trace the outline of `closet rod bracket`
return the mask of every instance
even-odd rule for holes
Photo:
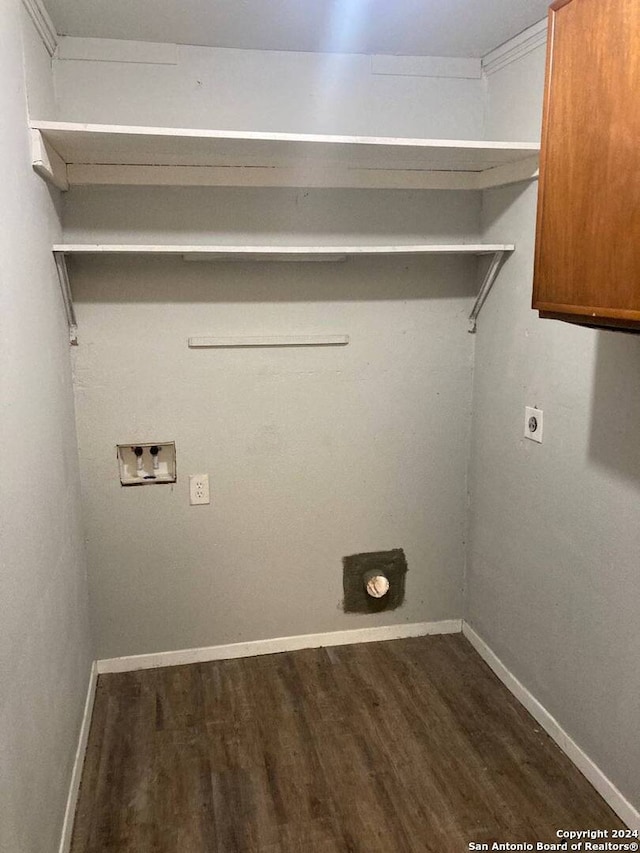
[[[77,328],[77,322],[74,308],[71,288],[69,279],[65,252],[53,251],[59,283],[63,301],[69,332],[70,345],[78,345]]]
[[[469,317],[469,333],[475,334],[477,327],[477,318],[494,284],[500,269],[507,255],[507,250],[501,250],[493,253],[492,259],[485,276],[481,287]]]

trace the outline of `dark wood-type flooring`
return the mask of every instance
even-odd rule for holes
[[[556,829],[614,828],[623,826],[592,787],[493,674],[461,635],[447,635],[322,649],[121,674],[100,676],[74,831],[72,853],[346,853],[463,852],[471,841],[556,841]]]

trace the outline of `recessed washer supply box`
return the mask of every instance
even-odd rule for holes
[[[175,442],[133,442],[117,445],[117,456],[119,468],[120,481],[123,486],[134,486],[172,483],[176,481],[176,453]]]

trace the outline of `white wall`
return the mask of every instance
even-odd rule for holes
[[[640,705],[640,633],[636,606],[640,596],[640,513],[639,388],[640,338],[612,332],[599,332],[538,318],[531,305],[536,189],[501,188],[484,193],[483,217],[487,239],[496,239],[507,232],[518,248],[484,307],[476,344],[472,430],[470,542],[466,583],[466,618],[492,649],[636,807],[640,806]],[[539,132],[545,47],[540,48],[488,78],[487,135],[529,139]],[[524,440],[524,407],[528,404],[544,409],[544,442],[541,446]]]
[[[136,62],[57,60],[54,64],[60,119],[74,121],[244,130],[437,137],[442,138],[480,138],[483,114],[481,79],[373,74],[369,56],[223,49],[186,46],[173,47],[176,64],[145,63],[145,51],[158,49],[140,44],[135,51]],[[84,43],[85,55],[115,56],[115,50],[122,51],[122,42],[72,39],[75,55]]]
[[[100,658],[373,625],[460,617],[466,509],[466,469],[473,343],[465,328],[477,277],[475,260],[447,258],[438,260],[356,260],[340,264],[189,264],[178,260],[84,260],[71,270],[81,333],[76,356],[76,395],[93,612]],[[63,60],[55,62],[60,119],[273,130],[479,137],[483,115],[481,79],[375,75],[369,57],[224,50],[178,47],[176,65]],[[480,194],[307,190],[96,188],[72,190],[65,198],[65,236],[68,240],[140,242],[338,242],[474,240],[479,230]],[[366,617],[342,613],[342,557],[352,553],[405,547],[409,564],[406,605],[396,612]],[[146,439],[177,441],[178,486],[123,489],[118,482],[114,444]],[[348,333],[353,342],[345,349],[244,351],[189,351],[185,339],[198,334],[296,333]],[[212,506],[188,507],[188,473],[211,474]],[[129,51],[131,46],[73,42],[72,51]]]
[[[453,257],[433,260],[354,260],[336,264],[259,264],[87,259],[72,269],[80,331],[76,360],[76,393],[94,617],[101,657],[384,624],[457,618],[460,614],[466,507],[465,465],[469,426],[473,338],[466,332],[475,279],[475,261]],[[475,233],[480,208],[476,195],[436,193],[427,203],[424,194],[359,191],[153,190],[72,191],[67,204],[68,237],[81,240],[106,235],[116,239],[136,222],[144,236],[171,242],[242,238],[249,227],[269,241],[287,234],[292,239],[370,239],[381,233],[433,232],[448,240]],[[406,605],[395,612],[366,617],[342,613],[342,557],[347,554],[405,547],[409,565]],[[176,487],[121,488],[118,481],[114,447],[117,442],[167,440],[177,441],[179,481]],[[187,336],[347,332],[353,341],[341,349],[189,351]],[[187,474],[201,472],[211,475],[212,506],[189,507]]]
[[[475,277],[473,261],[452,259],[355,261],[339,265],[186,264],[180,261],[86,259],[73,269],[81,342],[74,354],[84,508],[91,567],[92,606],[100,657],[387,623],[460,617],[466,510],[465,460],[469,430],[474,339],[465,333]],[[501,188],[485,193],[482,217],[486,239],[518,243],[483,311],[477,339],[470,487],[472,500],[465,611],[469,622],[631,800],[639,802],[637,625],[640,461],[637,448],[639,341],[540,320],[529,308],[536,187]],[[3,178],[16,212],[2,234],[3,395],[10,401],[2,428],[10,446],[3,481],[2,670],[2,739],[0,848],[49,852],[59,828],[90,659],[65,327],[48,247],[59,232],[53,200],[29,168],[22,87],[5,87]],[[84,121],[472,138],[481,136],[483,103],[479,80],[377,76],[364,58],[180,48],[174,65],[63,60],[55,63],[59,118]],[[472,194],[133,189],[73,190],[65,200],[66,237],[75,239],[162,240],[309,239],[464,239],[480,229],[478,199]],[[409,559],[407,604],[398,612],[371,617],[347,616],[340,611],[342,555],[403,546]],[[544,50],[540,49],[489,77],[485,138],[534,139],[538,132]],[[113,449],[117,441],[177,440],[179,481],[175,487],[120,488]],[[187,335],[303,332],[350,333],[347,349],[199,352],[186,349]],[[2,7],[2,79],[19,81],[17,1]],[[47,60],[28,32],[34,116],[54,115],[42,75]],[[522,440],[523,408],[529,402],[545,408],[545,442],[540,448]],[[212,477],[212,506],[189,508],[186,474],[205,471]],[[39,475],[36,503],[23,485],[25,468]]]
[[[387,624],[456,618],[460,615],[465,521],[465,456],[470,406],[472,341],[465,328],[473,274],[468,261],[449,259],[431,263],[356,261],[339,264],[191,264],[180,261],[84,262],[74,272],[80,328],[76,388],[94,617],[101,657]],[[342,613],[342,557],[348,554],[404,547],[409,565],[406,604],[399,610],[373,617]],[[176,487],[121,488],[117,478],[115,443],[167,439],[177,442],[179,480]],[[275,350],[188,350],[187,336],[348,332],[349,347]],[[213,502],[207,507],[189,507],[187,474],[209,472]]]
[[[18,0],[0,3],[0,181],[3,211],[0,232],[0,362],[2,461],[0,488],[0,685],[0,850],[7,853],[50,853],[57,848],[93,654],[88,631],[86,578],[80,518],[79,482],[68,337],[50,246],[61,234],[54,198],[31,170],[21,43],[21,5]],[[47,92],[48,57],[25,15],[25,50],[37,105],[46,112],[52,92]]]

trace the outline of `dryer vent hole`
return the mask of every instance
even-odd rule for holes
[[[388,551],[363,553],[343,557],[343,585],[344,597],[343,606],[344,612],[367,614],[396,609],[403,604],[405,596],[405,580],[408,569],[406,558],[403,549],[395,549]]]

